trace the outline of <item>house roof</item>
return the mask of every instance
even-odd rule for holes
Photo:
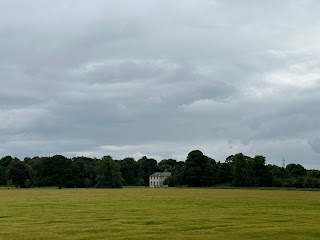
[[[156,172],[149,176],[152,177],[167,177],[171,176],[171,172],[170,172],[164,171],[166,172]]]

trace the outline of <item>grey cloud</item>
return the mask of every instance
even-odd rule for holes
[[[256,3],[249,1],[145,1],[139,3],[130,1],[70,1],[53,2],[33,1],[26,3],[14,1],[0,3],[0,45],[2,57],[0,61],[1,78],[0,99],[0,124],[1,128],[0,153],[16,155],[48,155],[57,153],[74,154],[86,153],[93,156],[112,153],[118,158],[130,155],[139,156],[146,154],[161,158],[176,157],[182,160],[188,151],[198,148],[222,161],[234,151],[242,151],[247,154],[265,154],[274,164],[284,156],[293,161],[303,163],[307,166],[318,166],[319,104],[319,53],[318,15],[320,4],[316,1],[263,1]]]

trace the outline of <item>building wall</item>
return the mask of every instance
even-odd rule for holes
[[[166,178],[167,177],[159,176],[150,176],[149,179],[149,187],[155,188],[162,187],[163,187],[163,183]]]

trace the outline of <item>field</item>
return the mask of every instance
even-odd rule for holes
[[[303,191],[232,189],[155,189],[143,188],[109,189],[4,189],[0,190],[0,239],[7,240],[40,239],[50,239],[54,240],[61,239],[192,239],[289,239],[320,239],[320,192]]]

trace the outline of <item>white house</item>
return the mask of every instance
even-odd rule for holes
[[[149,176],[149,187],[154,188],[159,188],[163,187],[163,183],[166,178],[172,175],[171,174],[171,173],[166,170],[163,172],[156,172]]]

